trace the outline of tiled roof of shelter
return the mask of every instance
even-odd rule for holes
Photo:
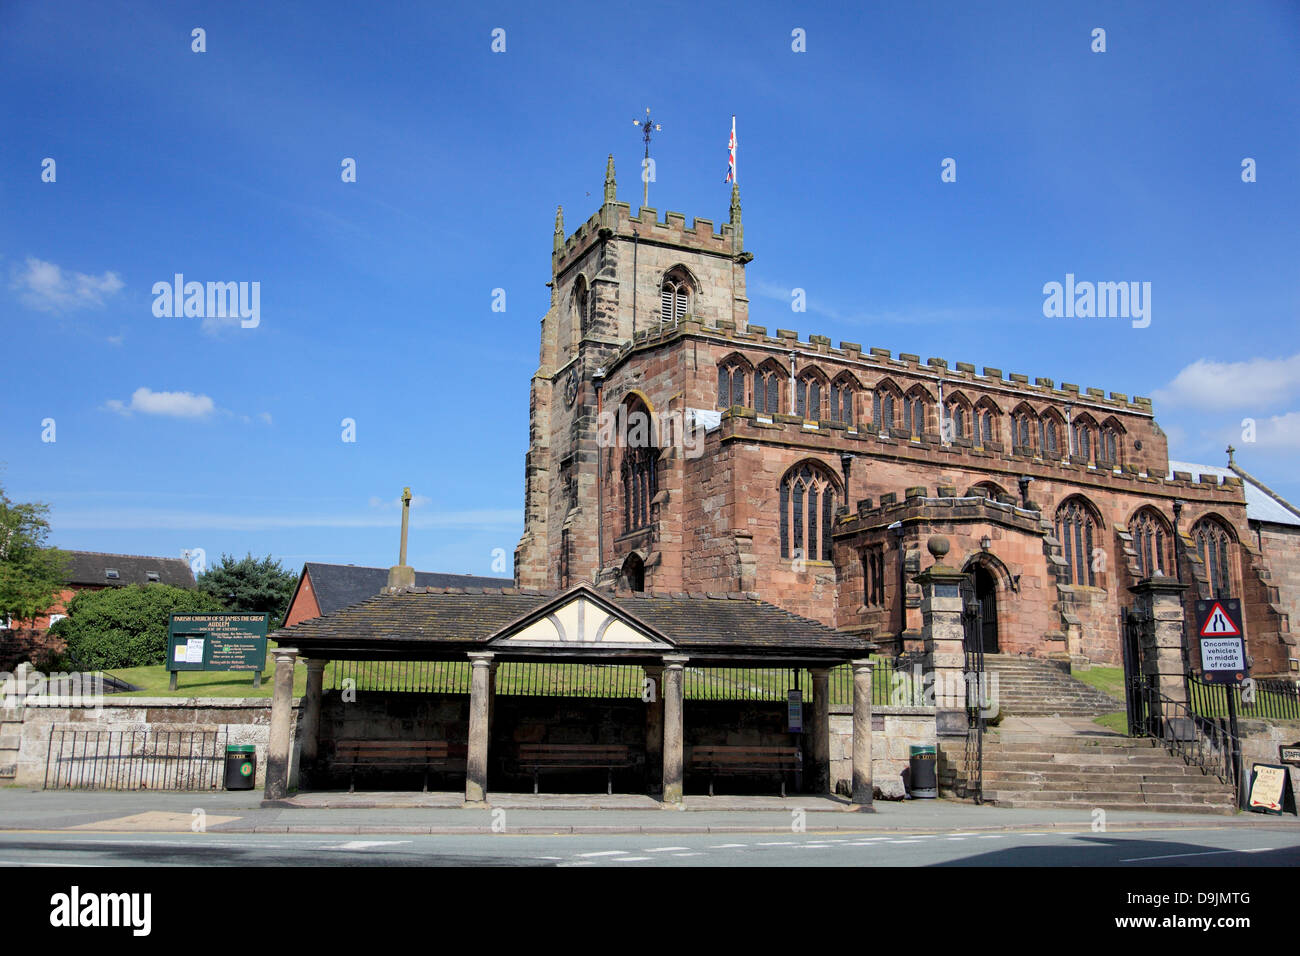
[[[566,592],[503,588],[417,588],[376,596],[361,603],[278,631],[275,638],[280,644],[327,652],[331,646],[358,650],[441,645],[461,651],[479,649],[518,620],[561,598],[582,595],[604,602],[663,637],[683,652],[699,651],[772,653],[783,652],[850,656],[865,655],[873,646],[861,636],[846,634],[757,599],[752,593],[649,595],[605,592],[581,585]]]

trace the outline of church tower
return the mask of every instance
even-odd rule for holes
[[[562,209],[557,210],[553,243],[550,307],[542,319],[539,365],[530,385],[530,446],[526,457],[525,528],[515,553],[515,582],[520,587],[559,588],[597,579],[610,556],[601,553],[611,531],[601,528],[597,430],[603,374],[611,359],[624,347],[668,326],[690,320],[715,328],[721,322],[743,331],[749,321],[744,271],[752,256],[744,251],[738,188],[733,187],[730,220],[717,233],[711,220],[695,219],[688,230],[684,214],[670,211],[661,223],[656,210],[645,206],[633,217],[628,204],[617,200],[613,155],[607,161],[602,206],[572,234],[566,234]]]

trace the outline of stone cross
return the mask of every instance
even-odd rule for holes
[[[401,497],[402,505],[402,514],[400,548],[399,565],[403,566],[407,565],[407,548],[409,517],[409,509],[412,496],[410,488],[405,486]]]

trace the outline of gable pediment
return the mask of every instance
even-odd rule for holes
[[[635,648],[672,647],[670,643],[646,626],[602,601],[584,588],[564,596],[511,625],[492,639],[490,643],[499,647]]]

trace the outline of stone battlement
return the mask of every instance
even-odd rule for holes
[[[778,329],[775,336],[768,335],[766,327],[751,324],[739,330],[730,322],[722,321],[716,326],[707,326],[689,317],[684,322],[674,325],[653,326],[638,332],[634,339],[623,343],[610,362],[611,371],[634,353],[689,336],[696,336],[734,342],[737,346],[775,350],[787,356],[796,350],[803,359],[820,356],[861,368],[885,372],[898,372],[912,377],[948,383],[958,383],[1016,393],[1024,396],[1149,416],[1153,415],[1152,399],[1091,387],[1081,388],[1077,384],[1063,383],[1058,387],[1053,379],[1036,377],[1031,385],[1029,376],[985,367],[978,373],[973,363],[957,362],[951,366],[946,359],[929,358],[923,365],[918,355],[900,352],[896,359],[890,350],[874,347],[864,350],[860,344],[842,341],[834,348],[829,337],[811,334],[802,342],[795,331]]]

